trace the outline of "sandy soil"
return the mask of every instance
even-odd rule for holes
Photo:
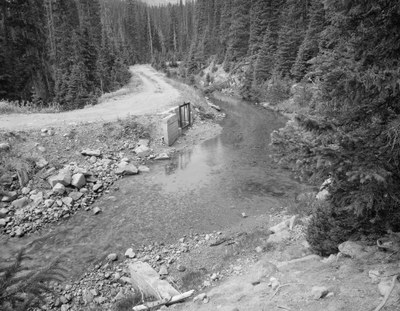
[[[99,101],[100,104],[83,109],[53,114],[46,114],[42,113],[34,114],[13,114],[0,116],[0,129],[17,130],[37,129],[50,126],[59,127],[73,123],[104,121],[113,121],[131,115],[138,115],[151,114],[163,111],[177,103],[180,97],[180,92],[170,84],[166,82],[162,74],[156,71],[149,65],[136,65],[129,68],[133,75],[130,82],[125,88],[114,93],[104,95]]]

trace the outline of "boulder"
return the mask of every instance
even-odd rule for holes
[[[348,256],[352,258],[359,259],[365,257],[368,253],[365,248],[365,247],[353,241],[346,241],[338,246],[340,252],[344,255]]]
[[[139,147],[135,148],[135,150],[134,150],[136,154],[140,157],[145,157],[150,155],[151,151],[152,150],[148,147],[144,145],[140,145]]]
[[[118,175],[135,175],[139,173],[139,171],[137,167],[135,165],[127,163],[128,162],[121,162],[118,166],[115,172]]]
[[[58,194],[62,194],[60,195],[64,194],[64,193],[66,190],[65,186],[63,184],[59,183],[58,183],[53,187],[53,191]]]
[[[86,180],[84,174],[80,173],[79,173],[72,175],[71,185],[79,189],[83,187],[86,183]]]
[[[29,199],[26,197],[24,197],[13,201],[11,205],[17,209],[23,208],[24,207],[29,204]]]
[[[89,149],[85,149],[81,151],[81,154],[87,156],[91,156],[100,157],[101,155],[101,151],[98,149],[93,150]]]
[[[54,175],[48,178],[48,180],[49,184],[53,187],[57,184],[59,183],[65,186],[67,186],[71,184],[72,179],[71,172],[67,169],[62,169],[64,170],[60,170],[57,175]]]

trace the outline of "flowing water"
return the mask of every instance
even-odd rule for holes
[[[7,241],[2,236],[0,242],[3,255],[9,250],[14,250],[30,242],[35,241],[30,252],[35,259],[44,263],[62,253],[72,277],[80,275],[87,265],[102,258],[111,252],[123,252],[129,247],[135,247],[152,242],[174,242],[185,234],[210,232],[214,230],[222,230],[240,224],[243,212],[250,216],[268,213],[282,206],[282,202],[296,193],[300,187],[286,172],[276,167],[270,158],[270,132],[283,126],[286,120],[278,114],[219,94],[220,101],[215,102],[228,114],[221,124],[223,128],[222,133],[218,136],[179,154],[171,160],[153,165],[150,173],[122,179],[115,183],[119,190],[105,195],[94,204],[104,211],[100,214],[95,216],[90,212],[81,211],[69,219],[44,230],[21,239],[12,239]],[[109,200],[109,196],[116,196],[116,201]]]

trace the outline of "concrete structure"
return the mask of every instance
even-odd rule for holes
[[[181,120],[179,119],[181,118],[180,114],[179,107],[174,107],[166,112],[168,115],[162,119],[162,127],[164,136],[164,140],[167,145],[169,146],[173,145],[178,138],[182,133],[182,128],[180,128],[180,124],[182,124]],[[191,115],[190,120],[191,123],[193,119]]]

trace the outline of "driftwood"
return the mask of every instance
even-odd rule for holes
[[[167,298],[153,302],[146,303],[138,306],[133,307],[133,311],[144,311],[149,310],[152,308],[159,307],[165,305],[170,305],[176,303],[177,303],[186,299],[193,295],[194,291],[195,290],[192,290],[187,292],[171,297],[173,298],[167,299]]]
[[[218,111],[221,111],[221,108],[218,106],[210,102],[207,102],[210,107]]]

